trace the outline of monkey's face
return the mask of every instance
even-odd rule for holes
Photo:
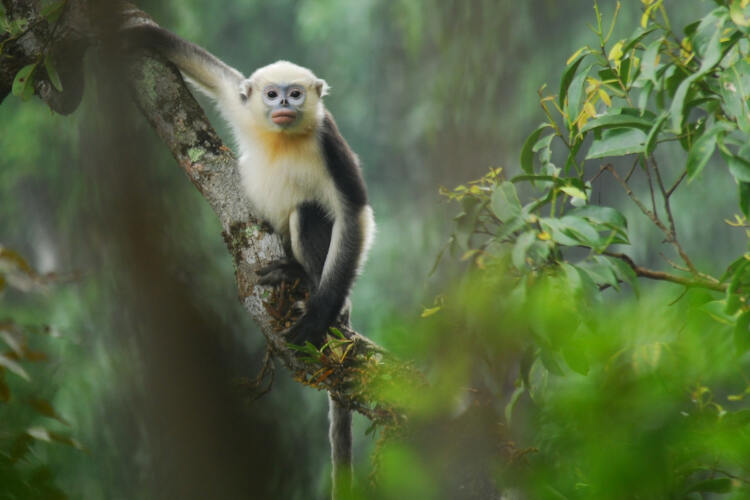
[[[295,125],[303,121],[305,113],[304,105],[307,96],[307,92],[303,85],[297,84],[285,85],[281,84],[271,84],[262,89],[262,100],[266,107],[266,118],[275,125],[283,129],[293,129]]]
[[[316,77],[310,70],[285,61],[279,61],[255,71],[251,77],[242,84],[241,95],[247,96],[243,99],[249,100],[250,114],[255,126],[270,132],[279,132],[287,134],[305,134],[314,130],[323,113],[322,98],[326,93],[328,88],[326,82]]]

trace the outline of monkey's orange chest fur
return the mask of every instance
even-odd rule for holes
[[[277,232],[287,233],[290,214],[300,205],[307,201],[322,201],[324,207],[332,213],[336,211],[335,201],[336,195],[333,182],[328,172],[315,134],[286,135],[282,132],[256,132],[253,147],[244,152],[240,160],[240,172],[243,185],[253,205],[263,218],[269,222]]]

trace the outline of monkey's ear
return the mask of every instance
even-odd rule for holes
[[[241,82],[239,88],[239,93],[241,102],[244,103],[250,98],[252,91],[252,84],[249,79]]]
[[[319,97],[323,97],[329,94],[330,88],[328,84],[322,79],[316,79],[315,83],[315,87]]]

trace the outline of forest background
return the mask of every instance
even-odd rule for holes
[[[693,319],[694,312],[720,298],[727,289],[652,282],[621,286],[622,276],[590,268],[601,292],[589,314],[609,340],[579,332],[569,323],[575,298],[554,284],[537,292],[512,315],[493,314],[488,300],[516,304],[512,286],[489,293],[472,280],[488,268],[457,216],[471,186],[496,186],[529,170],[529,133],[535,153],[544,152],[536,126],[546,119],[539,99],[557,87],[584,45],[598,47],[597,16],[590,2],[543,0],[515,1],[264,1],[238,0],[221,5],[189,0],[141,5],[159,24],[204,47],[244,73],[281,58],[312,68],[333,87],[326,103],[362,163],[378,225],[376,244],[353,296],[355,328],[405,359],[413,359],[437,390],[416,409],[417,437],[386,450],[376,449],[377,436],[364,434],[370,422],[358,416],[355,425],[358,482],[378,481],[380,498],[452,498],[439,476],[485,452],[491,465],[483,475],[537,498],[605,498],[633,498],[663,498],[667,495],[747,494],[748,420],[743,401],[750,385],[744,351],[706,324],[718,316],[735,331],[744,307],[707,311],[715,317]],[[0,107],[0,238],[40,273],[59,272],[62,283],[42,285],[15,280],[0,298],[0,319],[26,326],[45,362],[3,366],[12,404],[0,402],[1,435],[11,446],[17,429],[32,429],[22,464],[0,469],[21,490],[40,495],[58,490],[73,498],[206,498],[218,482],[227,484],[227,499],[243,484],[260,498],[326,498],[330,487],[325,394],[297,384],[285,370],[277,370],[271,392],[246,406],[241,417],[220,410],[224,390],[239,398],[262,364],[265,342],[237,299],[232,262],[212,213],[143,120],[132,133],[148,145],[149,164],[133,166],[133,179],[148,202],[141,233],[154,239],[153,252],[132,263],[112,236],[111,198],[123,212],[140,205],[144,198],[127,199],[117,185],[132,178],[126,171],[108,179],[91,159],[97,148],[96,133],[111,118],[100,113],[103,94],[88,90],[80,109],[68,118],[52,114],[41,101],[8,97]],[[748,248],[734,170],[726,170],[717,151],[672,199],[681,244],[702,272],[719,277]],[[664,257],[663,237],[615,183],[592,187],[570,183],[563,191],[572,203],[583,191],[588,203],[615,207],[627,218],[628,255],[643,267],[672,269],[674,256]],[[614,45],[643,25],[644,10],[663,2],[601,1],[599,6],[608,42],[604,55],[615,64]],[[728,30],[734,2],[665,0],[671,25],[681,27],[699,21],[725,2]],[[168,284],[150,283],[167,294],[180,289],[180,301],[146,305],[135,274],[147,275],[156,264]],[[446,432],[474,406],[489,407],[467,435]],[[625,357],[631,385],[612,385],[612,358]],[[717,420],[733,414],[732,428],[680,422],[681,415]],[[544,329],[570,333],[585,354],[563,341],[538,338]],[[183,317],[177,334],[161,335],[162,315]],[[209,103],[202,101],[223,138],[231,137]],[[599,443],[614,425],[619,431],[605,454]],[[688,159],[666,151],[678,173]],[[699,358],[708,338],[716,340],[709,359]],[[538,240],[556,237],[540,225]],[[645,179],[634,190],[648,199]],[[535,330],[531,351],[523,337]],[[491,172],[484,184],[467,184]],[[579,259],[575,247],[564,260]],[[490,452],[475,443],[492,441]]]

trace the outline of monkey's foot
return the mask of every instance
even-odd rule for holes
[[[308,277],[301,265],[295,261],[290,259],[281,259],[272,263],[257,270],[256,273],[260,278],[258,284],[266,286],[277,286],[283,282],[292,283],[298,279],[304,283]]]
[[[327,328],[311,328],[307,325],[304,316],[286,332],[286,339],[288,343],[301,346],[305,345],[306,342],[310,342],[318,348],[323,345]]]

